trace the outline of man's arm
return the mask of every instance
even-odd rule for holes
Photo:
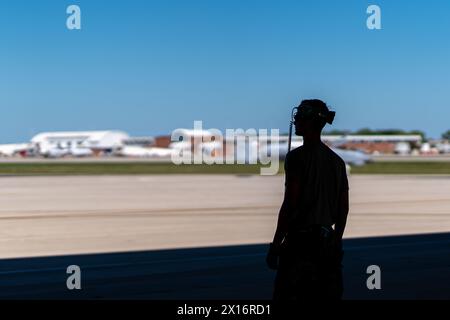
[[[285,198],[284,200],[281,207],[279,212],[277,226],[273,241],[272,243],[273,243],[274,248],[279,248],[287,232],[288,224],[288,213],[289,213],[287,201]]]
[[[286,185],[284,199],[279,213],[277,226],[273,241],[270,246],[266,261],[270,269],[276,270],[278,267],[278,258],[280,254],[281,245],[288,231],[289,225],[290,216],[292,212],[296,207],[296,198],[295,194],[298,190],[298,183],[288,180],[288,177],[286,177]]]
[[[289,218],[292,213],[296,210],[297,206],[297,198],[299,187],[299,182],[293,179],[288,175],[286,177],[286,185],[284,199],[281,207],[279,213],[277,226],[273,241],[273,246],[278,249],[287,233],[289,225]]]
[[[285,181],[285,190],[284,199],[281,207],[279,213],[277,225],[273,241],[270,246],[266,259],[266,261],[270,269],[276,270],[278,267],[278,258],[280,254],[281,245],[288,231],[289,225],[290,216],[295,209],[297,204],[297,196],[299,187],[296,179],[292,179],[292,172],[288,169],[287,162],[288,164],[289,153],[285,162],[285,170],[286,174]]]

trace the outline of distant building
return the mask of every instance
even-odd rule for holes
[[[163,148],[169,148],[170,144],[172,143],[170,134],[165,136],[157,136],[154,141],[154,147]]]
[[[58,153],[58,149],[62,153],[66,151],[84,149],[88,149],[95,153],[106,152],[111,152],[123,146],[125,142],[130,138],[126,132],[110,130],[112,131],[90,131],[68,132],[47,132],[38,134],[32,138],[31,142],[40,154]]]

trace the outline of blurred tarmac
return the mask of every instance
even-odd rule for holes
[[[283,176],[187,175],[147,176],[7,177],[0,178],[0,268],[0,299],[271,299],[274,274],[265,264],[265,256],[274,231],[279,207],[283,196]],[[351,206],[344,248],[344,263],[345,299],[450,299],[449,257],[450,231],[450,176],[403,176],[357,175],[350,178]],[[80,265],[82,290],[69,291],[66,286],[68,265]],[[371,264],[381,267],[381,290],[368,290],[366,284],[368,276],[366,270]]]
[[[279,176],[191,175],[143,176],[16,177],[1,177],[0,182],[0,237],[0,258],[8,258],[149,250],[267,243],[271,241],[283,195],[284,178]],[[346,238],[446,232],[450,230],[450,176],[433,176],[355,175],[350,178],[351,203]]]

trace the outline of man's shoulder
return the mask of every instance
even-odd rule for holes
[[[300,159],[301,159],[303,151],[303,146],[300,146],[290,151],[286,154],[285,163],[285,169],[286,171],[289,167],[289,170],[294,170],[295,164],[298,164]]]
[[[304,152],[304,146],[300,146],[288,152],[286,156],[286,159],[293,159],[301,157],[301,156]]]
[[[333,149],[328,146],[324,144],[325,148],[326,151],[331,160],[336,163],[340,166],[343,166],[345,169],[345,162]]]

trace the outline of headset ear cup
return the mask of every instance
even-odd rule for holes
[[[333,122],[335,117],[336,112],[332,111],[329,111],[327,115],[326,122],[330,124],[330,126]]]

